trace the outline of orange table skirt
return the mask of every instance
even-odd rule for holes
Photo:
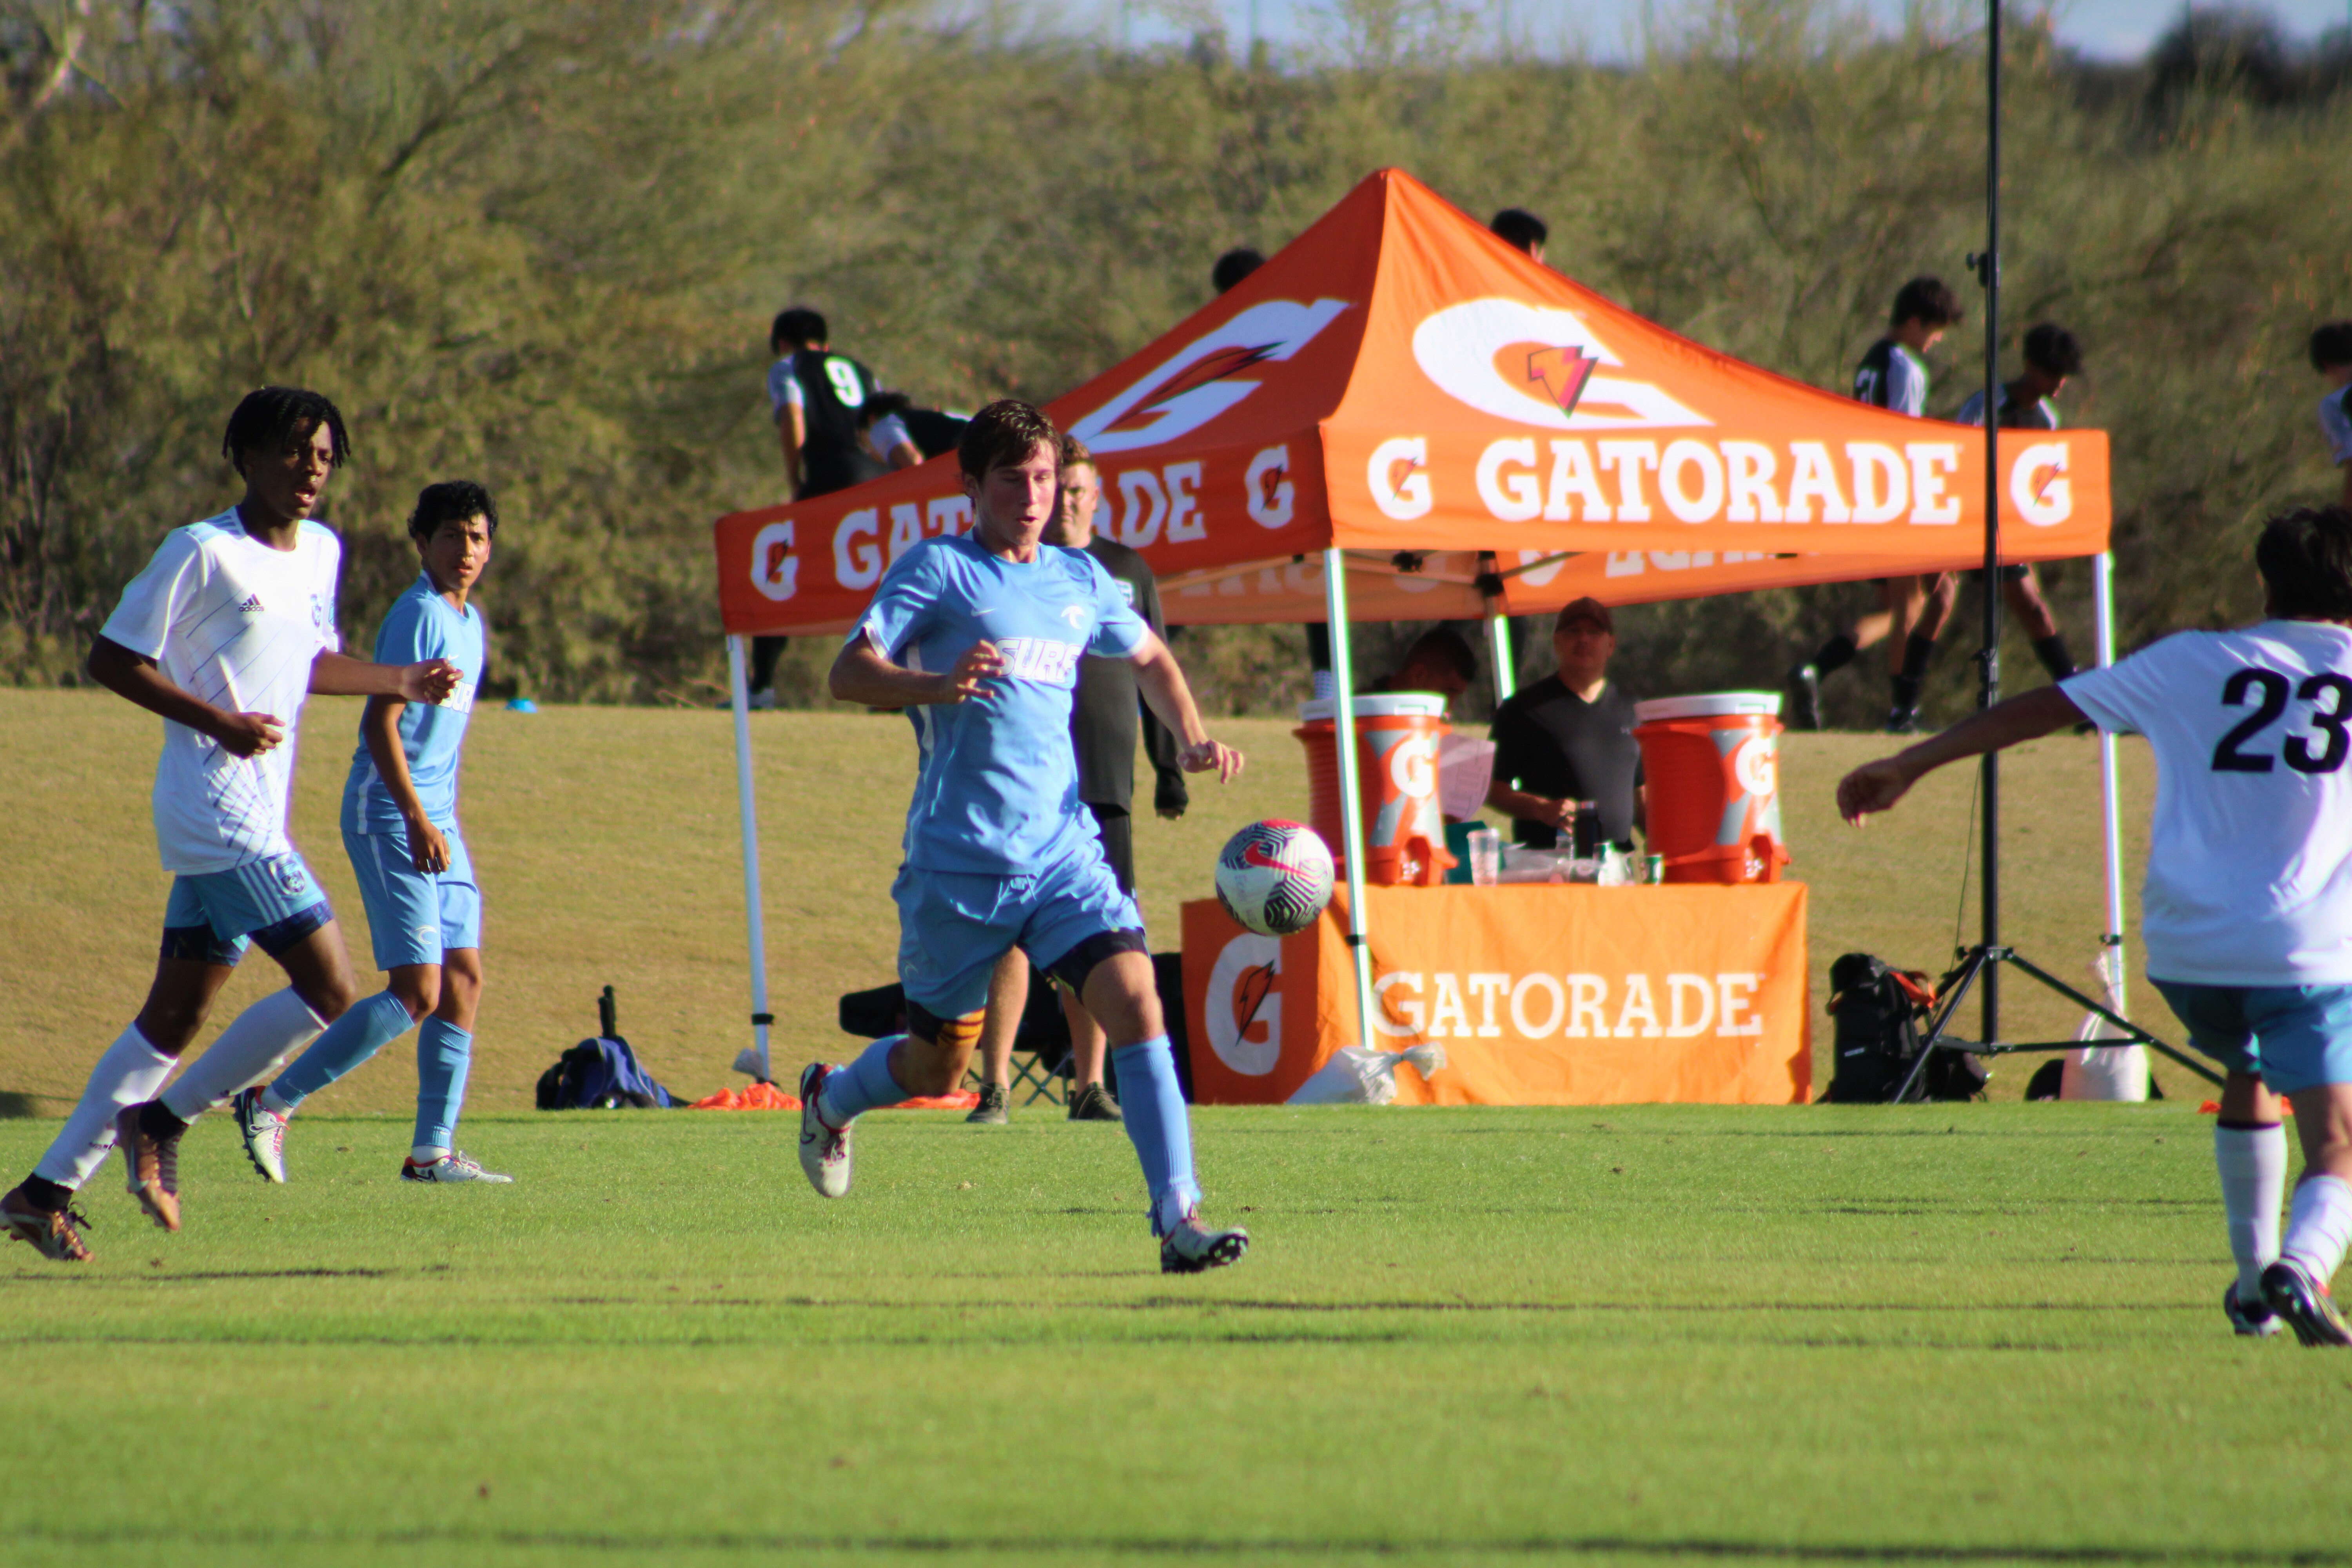
[[[1584,1104],[1635,1102],[1792,1103],[1811,1099],[1810,1006],[1803,883],[1607,888],[1576,885],[1369,887],[1366,899],[1378,1016],[1372,1045],[1395,1051],[1425,1040],[1444,1046],[1449,1065],[1426,1082],[1408,1066],[1399,1068],[1397,1104]],[[1212,899],[1181,907],[1187,1037],[1196,1099],[1202,1103],[1282,1103],[1339,1048],[1360,1043],[1342,890],[1313,927],[1280,941],[1247,933]]]

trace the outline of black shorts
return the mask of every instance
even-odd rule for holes
[[[1097,819],[1104,854],[1120,890],[1131,897],[1135,894],[1135,883],[1130,813],[1118,806],[1087,802],[1087,808]]]

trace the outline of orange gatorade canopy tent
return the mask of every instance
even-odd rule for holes
[[[1108,510],[1097,526],[1146,554],[1175,625],[1328,620],[1342,707],[1351,700],[1346,631],[1349,619],[1499,617],[1551,609],[1582,595],[1629,603],[1983,564],[1985,431],[1882,411],[1747,364],[1658,327],[1508,247],[1404,172],[1377,172],[1248,279],[1108,371],[1045,406],[1097,455]],[[890,563],[923,538],[970,528],[970,507],[950,455],[842,492],[722,518],[715,528],[721,605],[735,674],[758,1044],[738,1062],[765,1069],[767,1013],[740,659],[744,636],[845,631]],[[2100,431],[2000,432],[2001,557],[2011,562],[2102,554],[2109,530],[2106,438]],[[1350,923],[1360,939],[1360,826],[1349,814]],[[1340,747],[1344,799],[1355,800],[1354,748]],[[1370,1017],[1369,970],[1358,940],[1360,1007]]]

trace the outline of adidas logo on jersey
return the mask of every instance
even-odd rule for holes
[[[264,606],[257,595],[251,595],[236,607],[242,613],[251,614],[263,612]]]

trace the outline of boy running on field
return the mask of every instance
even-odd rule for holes
[[[1237,1261],[1248,1245],[1244,1230],[1210,1231],[1199,1221],[1188,1122],[1137,909],[1107,865],[1093,818],[1079,803],[1069,719],[1080,658],[1126,658],[1150,708],[1180,738],[1183,770],[1234,777],[1243,757],[1208,738],[1178,664],[1091,555],[1039,543],[1057,502],[1059,432],[1035,407],[1006,399],[983,408],[963,433],[958,455],[975,518],[971,534],[924,540],[891,567],[830,672],[832,695],[866,707],[911,710],[922,752],[897,885],[908,1035],[880,1039],[847,1068],[812,1064],[802,1073],[802,1165],[821,1195],[844,1196],[852,1183],[851,1123],[863,1111],[952,1089],[963,1078],[977,1039],[992,971],[1013,944],[1070,987],[1105,1032],[1125,1098],[1125,1124],[1144,1170],[1163,1272],[1192,1273]]]
[[[1784,680],[1791,728],[1821,729],[1820,681],[1877,642],[1889,639],[1890,653],[1905,661],[1892,664],[1889,732],[1907,732],[1916,727],[1916,705],[1925,667],[1910,668],[1908,637],[1938,578],[1934,574],[1900,576],[1879,581],[1880,609],[1855,621],[1789,670]],[[1865,354],[1856,369],[1853,393],[1857,401],[1916,418],[1925,416],[1929,378],[1924,356],[1962,316],[1955,291],[1935,277],[1919,277],[1901,287],[1891,308],[1889,331]]]
[[[352,1069],[423,1018],[418,1046],[419,1096],[413,1147],[400,1172],[404,1181],[508,1183],[512,1178],[488,1172],[451,1143],[463,1099],[481,985],[481,897],[457,812],[461,748],[487,653],[483,616],[468,596],[489,561],[499,520],[493,500],[481,485],[461,480],[427,486],[407,524],[423,564],[419,578],[391,608],[376,637],[375,657],[385,663],[446,658],[468,674],[440,706],[411,705],[397,698],[372,697],[363,713],[342,805],[342,835],[368,914],[375,962],[390,974],[387,989],[350,1009],[269,1087],[247,1089],[232,1102],[248,1157],[267,1180],[284,1183],[283,1147],[288,1120],[308,1097]]]
[[[2179,632],[2122,661],[2001,703],[1906,751],[1853,772],[1838,785],[1838,806],[1850,822],[1891,807],[1928,770],[2091,720],[2108,731],[2145,733],[2157,755],[2158,780],[2144,902],[2147,971],[2198,1047],[2228,1068],[2214,1145],[2237,1277],[2223,1293],[2224,1314],[2240,1335],[2275,1335],[2283,1319],[2306,1344],[2352,1345],[2328,1289],[2352,1236],[2352,512],[2332,507],[2291,510],[2268,523],[2255,550],[2270,619],[2242,632]],[[2287,1153],[2280,1099],[2292,1101],[2305,1160],[2283,1247],[2278,1227]]]
[[[153,799],[162,863],[176,875],[164,914],[161,956],[145,1006],[101,1058],[58,1138],[25,1182],[0,1198],[0,1225],[54,1260],[88,1259],[69,1201],[119,1139],[125,1150],[131,1192],[158,1226],[180,1229],[177,1148],[189,1121],[311,1040],[352,1005],[356,986],[333,913],[286,832],[299,710],[308,691],[437,703],[456,688],[464,671],[440,658],[397,667],[362,663],[340,654],[334,605],[341,548],[334,533],[307,518],[350,447],[339,411],[319,393],[268,386],[247,395],[232,415],[222,448],[247,485],[236,509],[172,531],[130,586],[96,641],[88,665],[94,679],[166,721]],[[285,970],[291,984],[245,1009],[160,1100],[154,1098],[251,939]]]
[[[2023,339],[2024,374],[2000,386],[1996,416],[1999,428],[2055,430],[2061,426],[2053,399],[2082,369],[2082,352],[2075,337],[2057,323],[2044,321],[2030,328]],[[2077,667],[2042,594],[2038,575],[2032,563],[2011,563],[2000,568],[2000,591],[2032,641],[2032,651],[2054,681],[2075,675]],[[1947,572],[1939,575],[1906,645],[1904,667],[1924,678],[1936,641],[1957,603],[1957,575]],[[1983,426],[1986,398],[1981,389],[1964,402],[1955,417],[1957,423]]]

